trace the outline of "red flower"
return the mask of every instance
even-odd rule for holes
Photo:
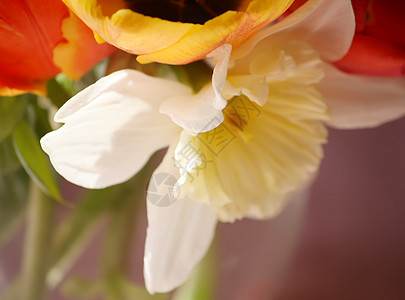
[[[94,39],[92,31],[85,26],[77,17],[73,15],[61,1],[55,0],[13,0],[9,1],[0,1],[0,95],[13,95],[26,92],[45,94],[47,80],[62,72],[76,80],[90,69],[99,61],[113,52],[114,48],[108,45],[98,45]]]
[[[352,4],[356,20],[356,33],[354,37],[352,45],[348,53],[339,61],[334,64],[342,70],[348,73],[352,73],[378,76],[401,77],[405,75],[405,1],[391,0],[352,0]],[[286,13],[290,13],[299,7],[308,0],[295,0],[293,4]]]
[[[352,0],[354,10],[356,18],[356,33],[351,48],[345,57],[335,64],[345,72],[382,76],[400,77],[405,75],[405,1],[387,0]]]

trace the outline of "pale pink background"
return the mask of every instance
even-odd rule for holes
[[[405,118],[375,129],[365,130],[344,131],[330,130],[330,143],[326,147],[326,156],[321,168],[320,175],[313,189],[308,216],[292,267],[286,279],[282,293],[276,300],[358,300],[362,299],[373,300],[396,300],[405,299]]]

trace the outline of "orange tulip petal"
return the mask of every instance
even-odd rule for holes
[[[68,76],[73,79],[79,79],[83,74],[87,72],[97,63],[105,57],[109,55],[117,49],[108,44],[101,45],[97,43],[93,35],[93,33],[82,21],[71,12],[69,17],[64,20],[62,26],[63,35],[67,42],[63,42],[57,45],[54,50],[54,55],[53,59],[55,64]]]
[[[169,46],[181,38],[186,33],[196,25],[177,22],[172,22],[150,17],[144,16],[127,9],[121,9],[109,16],[113,8],[107,8],[103,5],[104,11],[97,0],[64,0],[87,25],[106,41],[125,51],[136,54],[148,53],[152,51],[157,51]]]
[[[0,1],[0,38],[2,46],[0,48],[0,91],[6,94],[15,94],[26,90],[39,93],[44,93],[46,80],[59,72],[59,68],[53,65],[52,54],[53,49],[62,39],[60,27],[62,21],[68,14],[66,7],[58,1],[50,0],[44,0],[40,2],[33,0],[15,0],[11,1]]]
[[[77,14],[84,22],[106,41],[127,52],[140,55],[139,61],[144,63],[153,61],[172,64],[185,64],[203,58],[216,48],[226,43],[230,43],[235,47],[281,15],[293,1],[289,0],[252,0],[244,12],[229,11],[208,21],[204,25],[168,21],[139,14],[128,9],[120,9],[113,14],[114,9],[125,3],[121,1],[115,1],[107,8],[104,1],[90,0],[64,0]]]

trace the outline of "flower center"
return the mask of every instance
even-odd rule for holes
[[[215,1],[217,0],[124,0],[128,8],[136,12],[147,16],[156,17],[171,21],[178,21],[187,23],[202,24],[211,19],[230,10],[241,10],[245,7],[244,3],[248,4],[251,1],[241,0],[232,1],[230,0]]]

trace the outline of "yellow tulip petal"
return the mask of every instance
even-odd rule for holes
[[[143,63],[156,62],[175,64],[185,64],[205,57],[216,48],[226,43],[237,46],[245,40],[280,16],[290,5],[294,0],[251,0],[245,11],[228,11],[208,21],[202,25],[168,21],[157,18],[145,16],[125,8],[124,1],[112,1],[107,8],[108,1],[86,0],[64,0],[88,26],[94,30],[102,39],[125,51],[139,55],[138,60]]]
[[[252,1],[245,12],[241,12],[229,11],[213,19],[206,22],[203,26],[195,27],[193,31],[188,32],[181,40],[167,48],[158,52],[139,56],[137,61],[144,63],[156,61],[157,62],[172,64],[185,64],[205,57],[216,48],[224,44],[230,44],[235,48],[268,24],[280,16],[290,5],[294,1],[286,0],[273,1],[269,0],[261,1]]]
[[[215,49],[226,43],[226,37],[229,36],[238,29],[238,24],[246,24],[248,16],[242,12],[229,11],[208,21],[203,25],[195,25],[193,29],[188,32],[177,41],[168,47],[162,50],[157,52],[138,56],[138,61],[142,63],[147,63],[155,61],[158,62],[172,64],[185,64],[203,58]]]
[[[136,54],[148,53],[152,51],[158,51],[167,47],[178,40],[188,32],[199,25],[193,24],[176,23],[155,18],[143,16],[128,9],[117,11],[106,23],[105,38],[108,42],[112,41],[112,43],[118,45],[127,51]]]
[[[32,85],[26,88],[28,89],[24,90],[16,89],[6,87],[2,88],[0,88],[0,95],[3,96],[10,97],[23,94],[28,92],[31,93],[42,95],[46,94],[46,82],[43,82],[43,84],[41,84],[36,87]]]
[[[135,54],[140,54],[158,51],[169,46],[180,39],[180,38],[195,26],[200,25],[168,21],[141,15],[128,9],[119,9],[109,17],[99,4],[98,0],[65,0],[64,2],[68,4],[83,21],[103,39],[107,42],[125,51]],[[107,13],[110,13],[113,8],[109,8]],[[103,1],[103,4],[109,2]]]

